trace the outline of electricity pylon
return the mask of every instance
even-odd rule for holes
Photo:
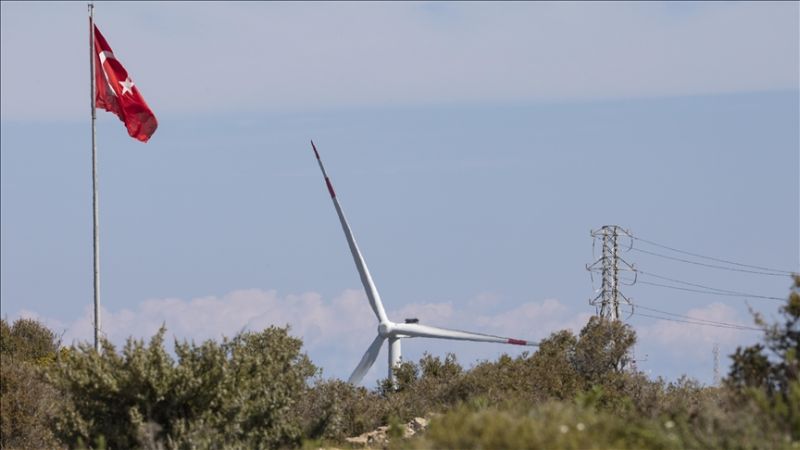
[[[620,315],[619,301],[625,301],[633,311],[633,304],[619,289],[620,283],[619,272],[624,271],[630,271],[634,273],[634,279],[630,284],[635,283],[636,269],[620,256],[619,243],[619,236],[631,238],[630,232],[616,225],[606,225],[597,230],[590,231],[593,239],[602,239],[602,256],[593,263],[585,267],[591,274],[597,272],[601,273],[601,286],[596,297],[590,299],[589,303],[595,306],[599,316],[619,321]]]

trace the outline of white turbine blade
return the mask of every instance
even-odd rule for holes
[[[385,338],[382,336],[378,335],[374,340],[363,356],[357,367],[355,368],[348,381],[349,383],[354,384],[360,383],[364,376],[374,363],[380,351],[381,346]]]
[[[472,341],[500,343],[516,345],[534,346],[538,346],[538,343],[518,339],[464,331],[447,329],[418,324],[399,323],[394,326],[393,330],[398,334],[413,337],[422,337]]]
[[[361,280],[372,308],[379,321],[384,322],[388,320],[377,289],[372,279],[371,275],[352,233],[336,196],[331,182],[322,163],[318,152],[312,140],[311,144],[323,175],[330,195],[338,215],[347,240],[355,263],[360,275]]]

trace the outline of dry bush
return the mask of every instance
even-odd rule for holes
[[[347,437],[359,435],[367,431],[371,431],[381,425],[385,407],[385,399],[375,392],[371,392],[362,387],[356,387],[340,380],[317,380],[297,405],[294,414],[297,419],[302,425],[305,439],[342,441]]]
[[[0,448],[30,449],[55,448],[60,447],[49,427],[52,417],[61,406],[62,400],[44,378],[44,371],[53,363],[58,347],[58,340],[54,333],[37,321],[26,319],[19,319],[11,326],[4,320],[0,320],[0,412]]]

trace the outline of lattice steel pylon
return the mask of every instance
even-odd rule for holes
[[[634,278],[629,284],[636,283],[636,269],[620,257],[619,240],[620,236],[631,238],[631,232],[616,225],[607,225],[590,232],[593,239],[593,249],[595,240],[600,239],[602,247],[602,256],[591,264],[586,266],[586,270],[592,274],[597,272],[601,273],[601,287],[597,289],[600,293],[588,302],[595,306],[599,316],[615,320],[620,320],[620,301],[627,303],[633,312],[633,303],[619,290],[620,282],[619,275],[621,271],[630,271],[634,273]],[[595,277],[591,274],[593,284]]]

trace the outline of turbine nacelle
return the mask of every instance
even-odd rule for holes
[[[408,322],[407,318],[405,323],[395,323],[387,320],[383,322],[379,323],[377,330],[378,336],[385,338],[391,338],[396,339],[414,337],[407,333],[403,332],[403,325],[408,324],[416,324],[420,321],[414,318],[415,322]]]

